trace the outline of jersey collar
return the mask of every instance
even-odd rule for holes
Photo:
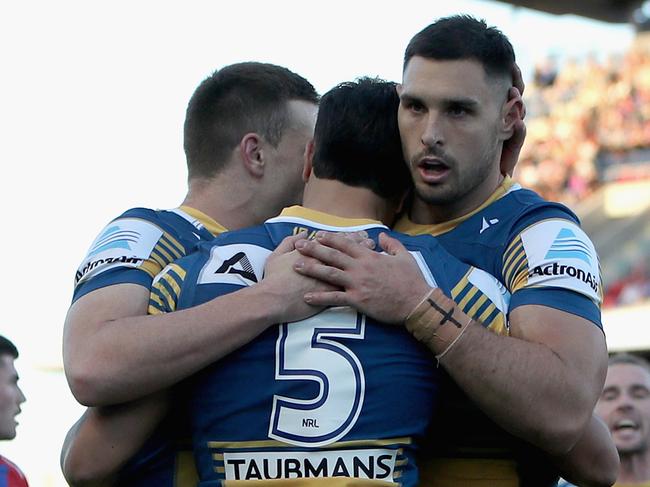
[[[304,220],[308,222],[320,223],[322,227],[333,227],[331,229],[356,227],[357,229],[382,227],[387,228],[383,223],[377,220],[370,219],[350,218],[340,217],[301,206],[294,206],[283,209],[280,216],[268,221],[279,219]]]
[[[190,217],[188,219],[189,221],[196,220],[212,234],[216,236],[227,231],[226,228],[204,213],[194,208],[185,205],[181,205],[178,209],[180,212],[184,213]]]
[[[485,208],[511,191],[515,190],[520,188],[519,184],[515,183],[510,176],[506,176],[503,181],[486,201],[476,209],[466,214],[449,221],[436,224],[418,224],[411,221],[406,213],[395,225],[394,230],[412,235],[421,235],[425,234],[437,236],[447,232],[453,229],[460,224]]]

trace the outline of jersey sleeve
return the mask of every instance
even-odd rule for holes
[[[509,292],[495,277],[484,271],[463,262],[452,255],[436,242],[435,237],[427,236],[414,237],[427,244],[425,249],[411,253],[418,264],[429,285],[440,287],[442,291],[456,302],[463,312],[495,333],[508,335],[509,331],[506,317],[510,298]]]
[[[602,287],[599,260],[593,243],[575,221],[555,217],[526,222],[510,241],[503,255],[503,273],[504,283],[512,295],[510,310],[522,305],[531,304],[548,306],[581,316],[602,327],[600,319],[600,305],[602,301]]]
[[[149,288],[155,275],[159,273],[167,264],[183,256],[185,252],[183,245],[170,233],[154,220],[155,213],[141,213],[136,216],[130,216],[128,212],[110,223],[102,230],[91,246],[76,273],[73,302],[91,291],[114,284],[134,283]]]
[[[158,274],[153,281],[151,288],[148,310],[148,314],[154,315],[172,312],[177,309],[181,294],[181,290],[187,274],[186,270],[182,266],[177,263],[173,263],[166,266],[161,273]]]

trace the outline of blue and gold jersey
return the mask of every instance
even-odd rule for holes
[[[456,257],[493,275],[505,286],[511,295],[509,311],[523,305],[533,304],[556,308],[585,318],[601,328],[600,311],[602,288],[598,257],[591,241],[580,228],[578,218],[563,205],[546,201],[533,192],[522,188],[508,177],[489,200],[473,212],[450,222],[434,225],[418,225],[403,217],[394,229],[414,235],[435,235],[441,245]],[[519,440],[506,433],[483,414],[446,374],[442,372],[440,411],[435,420],[428,452],[429,456],[455,460],[435,461],[424,475],[436,479],[436,484],[445,487],[454,485],[483,486],[484,479],[491,478],[492,486],[552,486],[557,478],[545,458]],[[481,459],[473,463],[458,460],[468,458]]]
[[[434,225],[418,225],[403,217],[395,226],[395,230],[412,235],[435,235],[442,246],[457,258],[487,272],[499,280],[511,294],[510,311],[522,305],[534,304],[552,307],[586,318],[601,328],[600,309],[602,290],[599,261],[593,244],[579,226],[578,217],[563,205],[546,201],[532,191],[523,189],[508,177],[490,199],[472,213],[451,221]]]
[[[438,371],[432,354],[400,326],[382,324],[347,307],[328,308],[308,320],[272,326],[250,343],[199,373],[186,383],[195,455],[202,486],[236,486],[264,480],[271,485],[414,486],[418,484],[416,454],[437,402]],[[411,237],[395,233],[375,221],[338,218],[301,207],[292,207],[260,226],[221,235],[209,244],[202,244],[197,253],[169,265],[153,282],[149,313],[168,312],[201,304],[216,297],[261,281],[266,260],[284,237],[305,230],[355,231],[366,230],[373,239],[385,231],[399,239],[413,255],[428,283],[465,302],[464,308],[497,329],[505,329],[504,313],[508,296],[493,277],[452,257],[432,237]]]
[[[214,235],[222,234],[226,229],[203,213],[190,207],[183,206],[172,210],[155,210],[143,208],[135,208],[128,210],[108,224],[100,233],[90,247],[75,275],[73,301],[90,292],[100,288],[116,284],[133,283],[149,288],[154,277],[169,263],[188,254],[198,242],[212,239]]]
[[[154,276],[170,263],[190,253],[199,242],[212,240],[214,236],[224,232],[225,228],[201,212],[193,208],[184,206],[171,210],[155,210],[143,208],[134,208],[127,211],[106,226],[92,244],[86,256],[76,272],[73,302],[92,291],[111,285],[130,283],[150,288]],[[185,450],[177,444],[185,433],[174,421],[166,420],[139,451],[120,472],[117,483],[121,486],[191,487],[196,486],[196,472],[189,444]]]

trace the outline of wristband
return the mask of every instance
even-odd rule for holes
[[[430,305],[429,300],[436,288],[432,288],[422,299],[419,303],[409,314],[406,319],[405,324],[406,329],[419,341],[426,345],[430,344],[433,338],[437,337],[436,331],[440,325],[434,320],[437,311]]]
[[[469,319],[463,327],[459,333],[451,342],[444,351],[437,355],[435,357],[439,365],[441,359],[445,356],[452,347],[458,342],[465,332],[469,327],[472,321],[470,316]]]
[[[432,350],[440,347],[440,343],[434,348],[434,338],[443,343],[450,342],[443,351],[435,356],[439,364],[440,361],[460,339],[472,322],[472,317],[468,317],[468,321],[463,325],[454,317],[454,313],[457,309],[454,303],[448,311],[437,304],[432,298],[436,288],[432,288],[424,297],[420,302],[408,316],[405,323],[407,330],[419,341]],[[458,332],[452,339],[450,336],[452,332],[445,331],[442,335],[438,333],[441,327],[451,324]]]

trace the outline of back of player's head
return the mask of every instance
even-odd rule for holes
[[[507,37],[497,27],[489,27],[484,20],[479,20],[469,15],[457,15],[442,18],[426,27],[413,37],[406,48],[404,59],[404,70],[412,57],[418,56],[437,61],[470,60],[478,61],[484,68],[487,75],[491,77],[506,77],[510,80],[512,68],[515,62],[515,55],[513,47]]]
[[[215,72],[200,84],[189,101],[184,128],[184,145],[190,178],[212,177],[225,166],[230,154],[246,133],[258,133],[274,146],[278,145],[285,130],[291,122],[287,103],[296,100],[318,104],[319,97],[312,84],[302,77],[286,68],[271,64],[255,62],[245,62],[227,66]]]
[[[397,110],[399,102],[395,83],[373,78],[361,78],[353,82],[343,82],[326,93],[321,100],[315,130],[314,141],[315,145],[312,163],[314,175],[319,178],[337,180],[351,186],[369,188],[376,194],[384,198],[402,197],[411,184],[409,172],[403,158],[397,119]]]
[[[19,354],[17,347],[8,339],[0,334],[0,357],[2,356],[9,355],[14,359],[18,358]]]

